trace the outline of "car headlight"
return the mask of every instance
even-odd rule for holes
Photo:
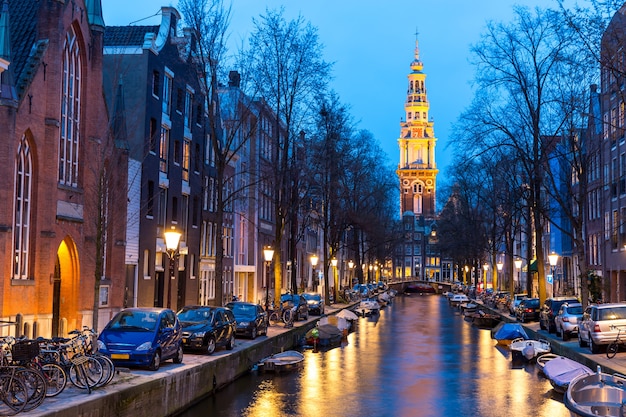
[[[148,341],[143,343],[136,348],[137,351],[143,351],[150,350],[152,347],[152,343]]]
[[[196,332],[191,335],[191,338],[204,338],[204,336],[206,332]]]
[[[250,325],[250,323],[251,322],[243,321],[239,323],[239,326],[244,327],[246,327]]]
[[[107,351],[107,348],[105,343],[100,340],[97,340],[97,346],[99,351]]]

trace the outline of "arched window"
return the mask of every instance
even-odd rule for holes
[[[79,140],[81,105],[81,60],[78,42],[74,32],[71,27],[66,36],[63,57],[63,66],[61,98],[61,119],[59,149],[59,183],[70,186],[76,187],[78,182],[78,170]]]
[[[13,279],[29,279],[29,248],[31,203],[32,181],[32,158],[28,139],[23,135],[18,148],[15,170],[15,186],[13,232],[14,230],[13,245],[14,250],[13,263]]]

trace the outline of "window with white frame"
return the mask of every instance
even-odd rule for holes
[[[172,94],[173,82],[173,74],[170,70],[166,68],[165,71],[164,81],[163,83],[162,112],[166,115],[171,115]]]
[[[160,163],[159,168],[161,172],[166,173],[168,172],[168,159],[169,141],[170,133],[169,129],[162,125],[161,130],[159,152]]]
[[[30,149],[29,142],[26,136],[22,136],[18,149],[15,170],[15,185],[13,231],[13,279],[29,279],[29,256],[31,201],[33,169],[32,160],[32,155]]]
[[[79,152],[81,100],[81,57],[77,38],[72,27],[66,35],[63,54],[63,70],[61,84],[61,116],[59,146],[59,173],[58,180],[60,184],[76,187],[78,182]]]

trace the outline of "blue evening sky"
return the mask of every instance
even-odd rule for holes
[[[474,75],[473,68],[469,63],[470,45],[478,42],[480,34],[489,20],[511,22],[514,5],[532,6],[554,6],[554,0],[340,0],[233,0],[229,41],[233,53],[252,30],[252,18],[263,14],[267,8],[274,9],[284,6],[287,19],[295,18],[299,14],[319,30],[319,38],[325,49],[325,61],[334,62],[332,87],[349,108],[359,127],[371,131],[387,155],[392,166],[396,166],[399,159],[397,139],[400,132],[399,121],[403,117],[407,75],[413,56],[417,30],[421,58],[423,62],[430,105],[430,116],[434,119],[437,141],[436,160],[442,176],[450,162],[446,145],[452,125],[472,99],[471,81]],[[162,6],[176,6],[176,1],[138,0],[102,0],[105,24],[114,26],[131,24],[151,25],[160,23],[160,16],[155,16]]]

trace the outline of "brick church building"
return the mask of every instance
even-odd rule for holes
[[[0,320],[18,323],[0,328],[0,334],[23,334],[28,337],[62,335],[75,328],[97,326],[94,310],[103,324],[109,319],[113,301],[122,299],[124,269],[110,267],[123,264],[125,240],[126,155],[124,142],[115,140],[115,131],[110,128],[102,88],[103,24],[101,0],[2,0],[0,15],[0,65],[1,76],[0,95],[0,139],[3,151],[0,155]]]

